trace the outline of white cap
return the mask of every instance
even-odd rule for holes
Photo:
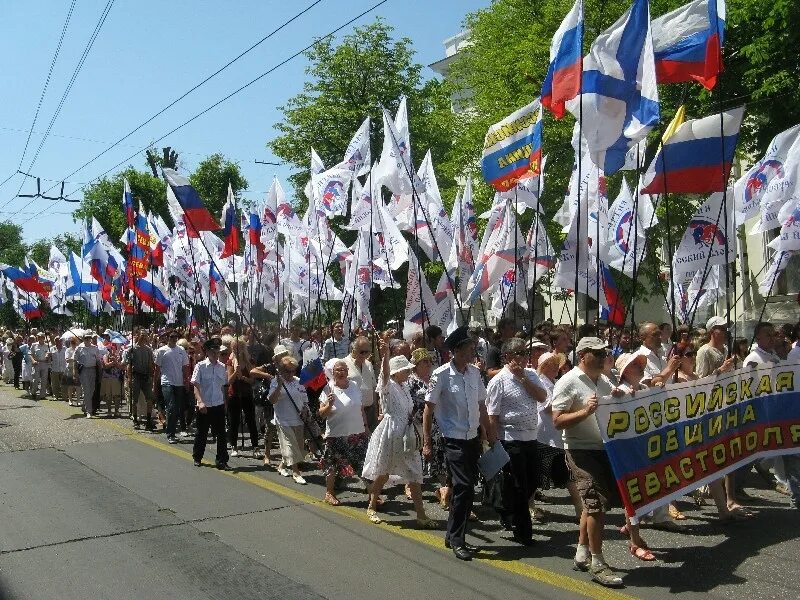
[[[723,327],[726,329],[730,327],[730,323],[722,317],[717,316],[713,316],[706,322],[706,328],[709,332],[713,327]]]

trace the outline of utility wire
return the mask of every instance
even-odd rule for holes
[[[9,176],[0,184],[0,188],[19,172],[21,168],[30,142],[31,136],[35,127],[54,69],[56,63],[62,47],[63,43],[77,0],[72,0],[67,15],[63,24],[61,32],[44,84],[35,112],[34,116],[16,171]]]
[[[390,0],[381,0],[335,29],[322,36],[269,69],[187,120],[152,142],[108,169],[74,192],[75,193],[83,191],[91,184],[99,180],[104,176],[132,159],[148,149],[153,144],[157,143],[181,129],[236,95],[291,61],[303,54],[321,41],[334,35],[384,4]],[[60,201],[48,206],[32,217],[19,224],[23,225],[41,215]]]
[[[54,124],[64,106],[74,84],[100,32],[115,1],[116,0],[108,0],[83,51],[79,60],[63,93],[56,109],[40,142],[35,153],[26,170],[30,172],[47,140]],[[4,208],[19,195],[26,180],[24,177],[16,194],[4,203],[0,208]],[[55,187],[54,185],[44,193],[46,194]]]
[[[86,162],[63,179],[68,179],[78,173],[127,139],[167,111],[206,83],[211,80],[286,27],[301,17],[324,0],[316,0],[284,22],[211,74],[169,103],[109,146]],[[44,193],[50,192],[51,187]]]

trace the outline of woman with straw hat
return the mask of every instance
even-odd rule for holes
[[[383,418],[372,433],[367,451],[362,477],[373,482],[369,490],[368,519],[374,523],[380,523],[381,519],[377,512],[381,490],[392,475],[408,483],[410,494],[417,514],[416,523],[419,528],[429,529],[437,527],[426,515],[421,496],[422,462],[420,453],[421,441],[414,415],[414,405],[407,383],[414,367],[404,355],[390,358],[389,340],[393,332],[384,333],[381,340],[382,366],[378,386]],[[405,439],[411,440],[416,435],[417,444],[405,444]]]

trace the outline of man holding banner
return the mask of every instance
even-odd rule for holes
[[[557,382],[553,391],[552,414],[555,427],[562,430],[567,461],[583,503],[583,511],[581,515],[578,545],[574,561],[575,570],[589,571],[596,582],[608,587],[622,587],[623,581],[607,564],[602,553],[604,514],[613,506],[621,506],[621,500],[609,458],[605,451],[602,436],[594,414],[598,407],[598,398],[623,394],[612,387],[611,381],[602,373],[606,356],[611,351],[605,341],[595,337],[584,337],[578,343],[576,349],[577,365]],[[632,525],[626,516],[628,530],[631,535],[631,552],[637,557],[637,551],[648,548],[639,535],[638,526]]]

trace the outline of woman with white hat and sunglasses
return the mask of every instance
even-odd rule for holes
[[[381,337],[382,365],[378,388],[383,418],[372,433],[367,452],[362,477],[372,482],[369,491],[368,519],[374,523],[381,523],[381,518],[376,512],[381,491],[391,475],[409,484],[409,490],[417,515],[417,527],[425,529],[435,528],[437,524],[427,517],[422,500],[421,489],[422,478],[421,441],[414,416],[414,405],[407,383],[414,367],[405,356],[390,357],[389,340],[394,332],[388,331]],[[417,444],[404,444],[404,437],[411,441],[416,433]]]

